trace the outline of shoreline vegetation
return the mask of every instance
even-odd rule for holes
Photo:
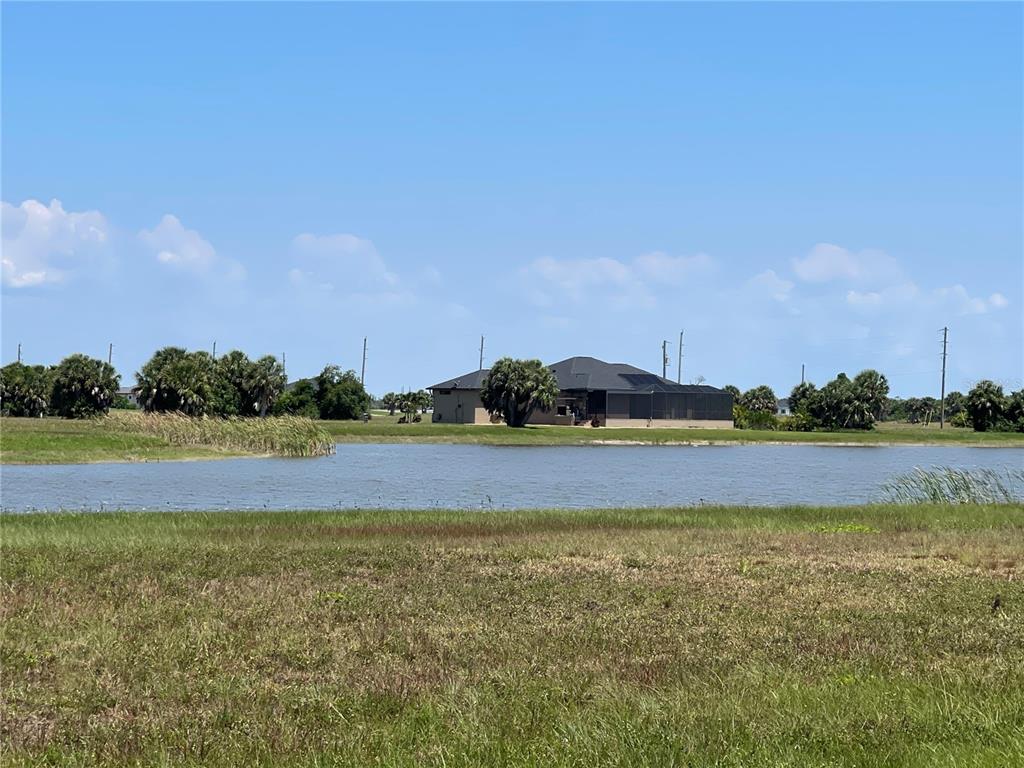
[[[25,418],[0,417],[0,464],[58,464],[197,460],[236,457],[280,456],[291,457],[323,456],[333,453],[335,442],[321,422],[301,417],[289,416],[258,418],[196,418],[175,414],[148,414],[138,411],[112,410],[109,414],[89,419]]]
[[[713,765],[847,766],[1012,765],[1024,763],[1024,646],[1019,642],[1024,602],[1024,505],[921,505],[842,507],[646,509],[518,512],[394,511],[37,514],[0,516],[3,691],[0,722],[6,764],[176,764],[284,766]]]
[[[266,419],[197,419],[194,426],[184,425],[185,417],[113,410],[107,417],[80,420],[0,417],[0,464],[36,464],[189,460],[268,455],[322,455],[333,450],[333,443],[442,443],[522,446],[537,445],[735,445],[758,444],[844,446],[884,446],[895,445],[1005,447],[1024,448],[1024,434],[1009,432],[975,432],[970,429],[884,422],[871,431],[813,432],[641,428],[541,427],[508,428],[502,425],[447,425],[425,422],[400,425],[395,417],[377,414],[369,421],[316,421],[294,417],[270,417]]]

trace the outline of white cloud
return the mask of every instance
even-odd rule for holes
[[[558,259],[543,257],[532,262],[524,271],[524,277],[531,282],[539,281],[543,287],[534,289],[531,294],[538,306],[552,306],[556,301],[567,299],[574,303],[581,303],[591,297],[597,297],[617,308],[636,307],[651,307],[656,303],[631,266],[615,259],[605,257],[590,259]]]
[[[847,291],[846,299],[847,303],[855,307],[872,307],[879,306],[882,301],[881,293],[875,291],[867,292],[862,292],[854,290]]]
[[[701,253],[691,256],[672,256],[660,251],[656,251],[637,257],[633,262],[636,273],[646,279],[666,283],[678,284],[697,274],[709,271],[713,266],[713,261],[707,254]]]
[[[2,201],[2,283],[15,289],[65,281],[76,269],[89,266],[93,257],[101,254],[109,238],[109,229],[106,219],[99,211],[66,212],[59,200],[53,199],[48,207],[36,200],[29,199],[17,207]]]
[[[883,309],[908,308],[915,306],[920,296],[920,291],[916,284],[910,281],[904,281],[875,290],[862,291],[854,289],[848,290],[845,295],[846,302],[850,307],[863,312],[875,312]]]
[[[296,267],[289,272],[290,280],[297,285],[317,287],[326,290],[338,290],[363,296],[372,296],[378,293],[393,298],[401,293],[399,276],[389,270],[371,241],[351,234],[338,234],[321,236],[305,233],[294,238],[291,245],[291,255]]]
[[[813,283],[823,283],[837,280],[854,282],[879,284],[890,283],[901,278],[902,270],[896,260],[882,251],[868,250],[853,252],[839,246],[827,243],[818,243],[805,257],[792,259],[793,271],[801,281]]]
[[[527,294],[536,306],[549,307],[562,300],[580,304],[593,297],[616,309],[651,308],[657,305],[656,290],[663,285],[678,285],[711,270],[714,262],[705,254],[678,257],[659,252],[651,252],[626,261],[606,257],[570,259],[556,259],[548,256],[536,259],[523,269],[522,277],[528,284]]]
[[[749,280],[746,285],[756,293],[769,296],[777,302],[786,302],[790,300],[794,283],[782,278],[772,269],[763,271]]]
[[[994,293],[987,298],[971,296],[965,287],[959,283],[950,287],[939,289],[934,292],[934,296],[939,302],[951,307],[958,315],[979,315],[1005,308],[1009,302],[1001,293]]]
[[[219,257],[214,247],[195,230],[185,228],[177,217],[167,213],[153,230],[141,230],[138,234],[139,240],[154,254],[157,262],[172,268],[201,275],[215,274],[234,280],[244,278],[245,271],[241,264],[235,261]]]

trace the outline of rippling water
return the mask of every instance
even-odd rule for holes
[[[755,445],[733,446],[611,446],[511,447],[423,444],[342,444],[334,456],[317,459],[232,459],[211,461],[43,466],[5,466],[0,469],[0,506],[9,511],[73,509],[180,510],[356,508],[568,508],[690,505],[702,502],[750,505],[820,504],[854,504],[880,499],[880,487],[886,480],[917,467],[950,466],[960,468],[1021,469],[1024,465],[1024,450],[939,447],[840,447]]]

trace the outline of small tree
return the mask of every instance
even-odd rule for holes
[[[971,389],[967,397],[966,409],[975,431],[983,432],[998,429],[1006,408],[1006,400],[1002,387],[989,380],[982,380]]]
[[[166,347],[155,353],[136,375],[139,391],[139,404],[147,411],[177,411],[193,416],[202,416],[215,410],[217,387],[216,362],[208,352],[189,353],[184,348]]]
[[[315,384],[310,379],[304,379],[295,383],[290,389],[286,389],[274,403],[271,411],[276,415],[296,415],[316,419],[320,418],[320,414],[316,399],[317,393]]]
[[[362,418],[363,414],[369,410],[370,398],[355,372],[351,370],[343,372],[337,366],[329,365],[316,377],[316,399],[321,419],[352,420]]]
[[[859,405],[858,409],[862,413],[867,412],[872,417],[869,421],[880,421],[885,413],[889,390],[889,385],[886,377],[874,369],[867,369],[857,374],[853,380],[854,393]],[[865,421],[862,417],[859,421]]]
[[[766,385],[761,385],[745,392],[740,399],[740,405],[749,412],[754,413],[758,413],[775,414],[777,410],[777,399],[772,389]]]
[[[216,361],[211,397],[211,412],[221,416],[229,416],[250,415],[255,410],[250,401],[248,390],[248,384],[253,363],[245,353],[238,350],[232,350],[222,355]]]
[[[245,387],[247,398],[247,404],[261,417],[265,417],[270,408],[283,391],[286,384],[286,376],[282,364],[272,356],[268,355],[261,358],[249,366],[248,374],[245,380]]]
[[[420,403],[418,403],[421,413],[425,413],[433,407],[433,397],[432,393],[426,390],[418,390],[417,395]]]
[[[803,382],[793,387],[789,396],[790,411],[792,414],[807,413],[807,408],[811,399],[816,392],[816,388],[814,384],[809,382]]]
[[[729,384],[722,387],[723,391],[730,393],[733,397],[734,403],[738,403],[741,396],[741,392],[737,386]]]
[[[559,392],[557,381],[552,371],[539,360],[518,360],[506,357],[496,361],[482,383],[481,400],[485,409],[492,415],[500,415],[510,427],[524,427],[535,410],[548,411],[554,406]]]
[[[1006,400],[1005,417],[1005,423],[1008,430],[1019,432],[1024,432],[1024,388],[1009,395]]]
[[[108,412],[118,390],[119,377],[113,367],[104,361],[81,354],[74,354],[64,359],[53,371],[53,380],[52,408],[59,415],[66,418],[82,418]]]
[[[0,369],[0,399],[3,415],[27,417],[38,417],[44,415],[49,407],[52,394],[52,371],[44,366],[29,366],[15,361]]]
[[[381,405],[388,410],[389,415],[394,416],[399,405],[400,399],[398,394],[394,392],[387,392],[381,399]]]
[[[952,391],[945,396],[945,414],[946,418],[950,419],[966,410],[966,396],[958,391]]]
[[[422,403],[422,392],[411,392],[413,391],[398,395],[398,409],[402,412],[403,416],[402,420],[406,423],[412,423],[421,420],[419,413]]]

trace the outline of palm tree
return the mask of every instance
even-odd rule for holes
[[[886,377],[874,369],[868,369],[856,374],[853,383],[857,393],[858,399],[865,403],[874,420],[881,420],[889,392],[889,386]]]
[[[966,407],[975,431],[984,432],[997,427],[1004,414],[1006,407],[1006,400],[1002,387],[989,380],[982,380],[975,385],[968,394]]]
[[[552,371],[539,360],[517,360],[507,357],[497,360],[482,383],[481,400],[486,410],[493,415],[501,415],[509,427],[524,427],[535,409],[547,411],[554,407],[559,391],[557,381]]]
[[[261,358],[251,365],[246,380],[246,386],[249,401],[260,417],[265,417],[270,407],[284,389],[287,382],[284,369],[280,362],[272,356],[268,355]]]

